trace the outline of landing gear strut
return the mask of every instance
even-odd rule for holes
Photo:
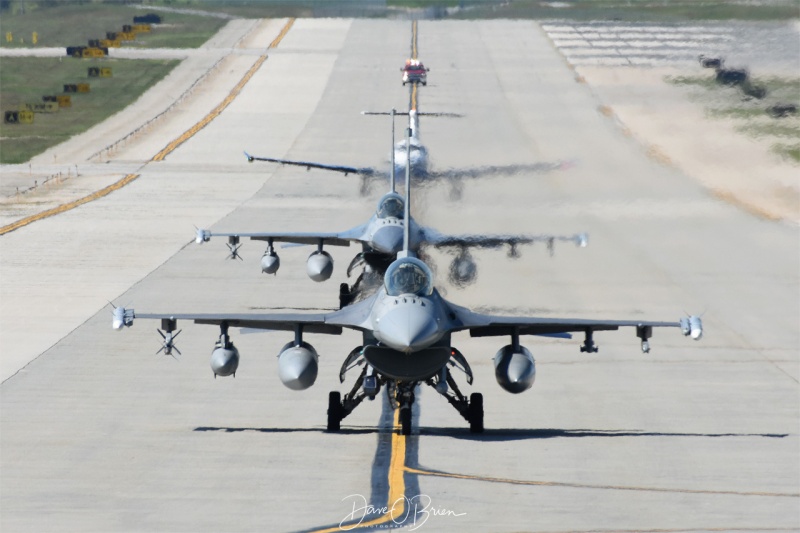
[[[363,347],[359,346],[350,352],[340,371],[340,381],[344,382],[344,375],[349,370],[360,365],[364,366],[352,389],[342,398],[341,393],[337,391],[330,391],[327,414],[327,431],[336,432],[340,430],[341,420],[346,417],[365,399],[373,400],[385,382],[384,378],[375,374],[374,369],[364,361],[362,353]]]
[[[471,433],[482,433],[484,429],[483,397],[481,393],[472,393],[469,399],[462,394],[451,374],[449,369],[445,368],[441,374],[427,380],[426,383],[432,387],[450,403],[469,424]],[[468,381],[471,383],[471,370]]]
[[[386,393],[392,409],[397,410],[401,435],[410,435],[412,431],[412,411],[415,400],[415,388],[421,382],[402,382],[387,378],[377,373],[373,367],[365,361],[363,354],[364,346],[358,346],[349,353],[340,370],[340,381],[344,382],[345,374],[357,366],[363,367],[351,390],[343,397],[339,391],[330,391],[327,414],[327,431],[332,432],[340,431],[342,419],[346,417],[366,398],[373,400],[382,386],[386,384]],[[425,381],[449,402],[469,424],[471,433],[483,433],[484,426],[483,396],[479,393],[472,393],[469,398],[462,393],[451,373],[450,368],[457,368],[465,373],[467,383],[472,384],[473,378],[472,371],[463,355],[456,348],[452,348],[451,357],[447,364],[435,375]]]

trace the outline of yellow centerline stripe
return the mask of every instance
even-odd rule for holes
[[[411,100],[411,109],[416,111],[417,107],[417,90],[418,86],[415,82],[412,87]]]
[[[215,118],[237,97],[241,90],[265,61],[268,56],[262,55],[223,101],[201,120],[155,155],[150,161],[160,161],[203,128]],[[129,174],[113,184],[82,198],[30,216],[0,228],[0,236],[35,222],[73,209],[87,203],[103,197],[125,186],[138,178],[140,174]],[[290,18],[274,41],[268,47],[275,49],[291,28],[296,19]]]
[[[105,196],[123,187],[139,177],[139,174],[129,174],[122,179],[104,188],[78,200],[52,208],[31,216],[22,219],[18,221],[0,228],[0,236],[36,221],[65,212],[81,205]]]
[[[390,464],[388,474],[389,487],[387,501],[387,512],[382,516],[372,520],[358,523],[354,529],[383,524],[405,516],[405,490],[404,473],[408,470],[405,466],[406,448],[406,437],[402,435],[399,420],[399,409],[394,411],[394,416]],[[333,533],[342,531],[343,527],[338,526],[331,528],[316,530],[312,533]],[[349,530],[346,525],[343,530]]]
[[[417,59],[417,53],[418,55],[417,46],[417,27],[418,21],[414,20],[412,23],[412,59]]]
[[[743,491],[710,490],[669,488],[645,487],[585,484],[544,481],[532,481],[469,475],[418,469],[406,466],[404,470],[410,473],[429,476],[471,480],[518,485],[541,486],[549,486],[579,488],[617,490],[659,492],[701,494],[754,496],[787,497],[800,497],[800,493],[747,492]]]
[[[399,421],[399,414],[400,410],[396,408],[394,419],[394,431],[392,437],[392,452],[388,477],[389,487],[388,500],[393,512],[391,517],[402,516],[405,510],[405,485],[404,481],[406,450],[406,436],[402,435],[401,427]],[[399,514],[395,515],[394,510],[397,510]]]

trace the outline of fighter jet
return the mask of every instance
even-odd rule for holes
[[[262,273],[275,274],[280,267],[280,260],[273,243],[280,242],[296,244],[316,245],[317,249],[307,259],[306,268],[308,276],[314,281],[321,282],[329,279],[333,271],[333,259],[323,246],[348,246],[352,243],[361,244],[363,250],[355,256],[347,270],[348,277],[360,265],[365,269],[351,287],[346,283],[340,284],[340,308],[353,302],[365,286],[376,286],[375,279],[381,277],[402,249],[404,226],[409,228],[409,249],[417,256],[429,247],[448,251],[456,256],[449,267],[449,277],[452,284],[460,288],[471,283],[477,278],[477,266],[470,249],[508,247],[508,256],[514,258],[519,258],[518,246],[539,242],[546,243],[551,256],[556,242],[570,242],[585,248],[589,237],[584,233],[569,235],[447,235],[419,224],[412,218],[405,219],[404,213],[405,199],[396,192],[396,166],[393,160],[389,192],[380,199],[374,214],[363,224],[341,232],[312,233],[260,232],[215,232],[205,229],[197,229],[195,241],[200,245],[214,237],[228,237],[229,259],[240,258],[241,237],[268,243],[261,260]],[[403,152],[403,161],[411,161],[413,170],[413,142],[405,142],[406,152],[412,154],[409,160]],[[394,145],[394,112],[392,116],[392,144]],[[413,130],[406,136],[409,141],[413,136]]]
[[[341,423],[365,398],[374,399],[383,387],[393,407],[398,410],[402,434],[409,435],[412,429],[411,416],[417,387],[422,384],[429,385],[446,399],[468,422],[471,432],[480,433],[484,428],[483,396],[475,391],[468,397],[462,393],[453,376],[455,368],[465,373],[467,383],[472,384],[473,375],[467,360],[453,344],[454,333],[469,332],[472,337],[508,336],[510,340],[494,357],[495,377],[500,387],[513,394],[521,393],[533,385],[536,373],[535,361],[530,351],[519,343],[522,335],[569,337],[572,332],[584,334],[581,352],[598,352],[593,333],[628,327],[634,329],[644,352],[650,351],[649,341],[655,327],[679,327],[684,335],[699,341],[703,333],[701,317],[689,316],[674,322],[634,320],[598,320],[567,318],[509,317],[477,313],[449,302],[434,289],[432,270],[410,249],[411,225],[404,225],[404,245],[396,260],[387,268],[382,289],[366,299],[334,312],[320,314],[138,313],[120,306],[114,309],[112,326],[116,329],[132,326],[136,318],[161,320],[162,351],[170,355],[175,348],[177,320],[191,320],[198,324],[217,325],[221,330],[211,356],[211,368],[214,376],[235,376],[240,356],[229,335],[230,327],[291,331],[294,338],[282,348],[278,356],[278,374],[284,385],[293,390],[304,390],[313,385],[318,374],[318,355],[314,347],[303,338],[307,334],[341,334],[344,328],[362,332],[362,342],[346,356],[340,371],[340,381],[344,383],[346,372],[361,368],[352,389],[342,398],[340,391],[330,391],[327,414],[327,430],[340,431]],[[404,203],[405,219],[410,219],[410,203]],[[410,198],[410,178],[407,170],[406,199]]]
[[[573,161],[544,162],[531,164],[495,165],[477,167],[457,168],[446,170],[430,170],[428,149],[420,139],[419,117],[422,115],[444,117],[461,117],[461,114],[444,112],[421,112],[413,109],[407,112],[383,112],[363,111],[363,115],[405,115],[409,117],[410,138],[393,144],[391,159],[394,172],[400,174],[404,173],[407,156],[410,160],[413,179],[420,184],[428,184],[446,180],[451,186],[450,199],[461,199],[464,180],[496,176],[514,176],[523,173],[539,173],[567,169],[574,165]],[[357,167],[257,156],[252,155],[245,151],[248,162],[261,161],[339,172],[345,175],[353,174],[361,176],[360,194],[366,195],[375,181],[387,179],[386,173],[371,167]]]

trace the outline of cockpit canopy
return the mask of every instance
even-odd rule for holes
[[[377,215],[380,219],[392,217],[400,219],[404,219],[404,200],[398,193],[390,193],[382,197],[378,204]]]
[[[391,296],[399,296],[403,294],[413,294],[417,296],[431,296],[433,289],[433,278],[431,270],[421,260],[411,257],[407,257],[394,261],[386,271],[384,281],[387,294]]]

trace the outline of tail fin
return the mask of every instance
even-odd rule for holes
[[[410,153],[411,147],[410,138],[412,131],[410,126],[406,131],[406,161],[405,186],[404,224],[403,245],[403,250],[398,254],[398,258],[413,256],[416,254],[410,251],[410,236],[411,216],[410,212],[411,196],[411,174]]]
[[[408,113],[409,117],[409,121],[410,137],[414,139],[419,139],[419,116],[416,110],[410,110]]]
[[[391,141],[391,181],[390,185],[391,189],[390,192],[396,192],[396,180],[395,157],[395,152],[394,148],[395,144],[395,117],[396,111],[393,107],[390,113],[391,115],[392,126]]]

